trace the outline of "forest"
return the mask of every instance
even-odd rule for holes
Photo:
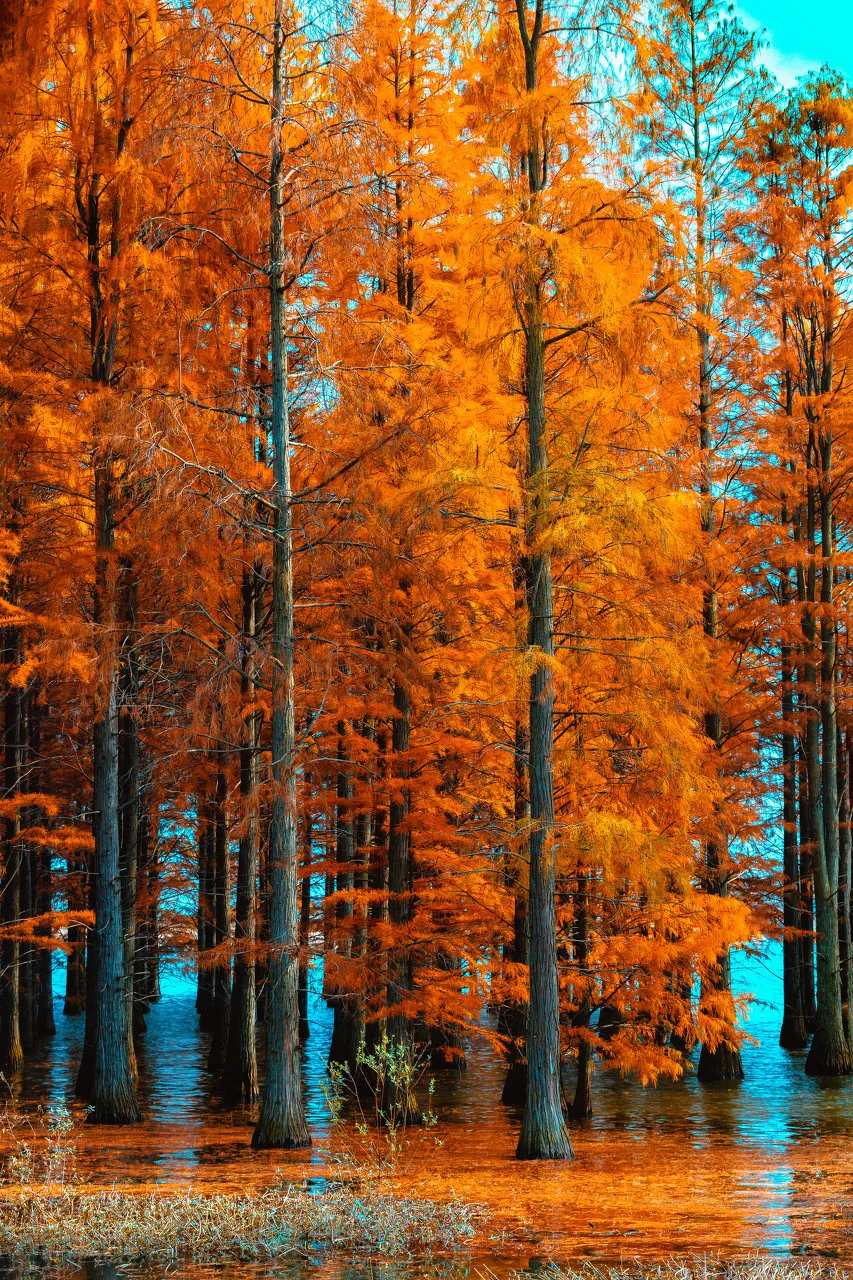
[[[312,981],[330,1015],[332,1076],[418,1126],[411,1064],[443,1079],[464,1072],[478,1043],[503,1065],[491,1108],[514,1108],[520,1161],[570,1161],[576,1127],[596,1112],[598,1079],[630,1077],[649,1087],[694,1076],[702,1087],[742,1080],[750,996],[732,983],[733,957],[781,948],[785,1003],[772,1031],[798,1073],[827,1080],[853,1074],[853,492],[853,91],[829,65],[786,89],[762,66],[762,40],[718,0],[334,0],[8,0],[0,6],[0,729],[0,1072],[22,1080],[66,1018],[82,1027],[71,1092],[94,1127],[145,1121],[138,1060],[166,970],[191,974],[212,1089],[221,1107],[250,1109],[245,1148],[299,1151],[313,1142],[301,1084]]]

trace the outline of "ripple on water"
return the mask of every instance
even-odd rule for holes
[[[513,1158],[520,1116],[500,1105],[502,1068],[485,1040],[470,1043],[468,1071],[441,1073],[435,1095],[443,1146],[416,1142],[408,1177],[413,1185],[429,1192],[458,1195],[487,1205],[498,1244],[482,1244],[476,1265],[505,1275],[507,1265],[493,1254],[525,1261],[532,1251],[564,1257],[628,1257],[717,1250],[740,1254],[758,1249],[783,1254],[853,1258],[850,1224],[853,1212],[853,1081],[816,1081],[803,1075],[803,1056],[778,1049],[778,1015],[771,986],[749,1027],[758,1042],[744,1046],[745,1080],[737,1086],[701,1087],[693,1076],[650,1089],[603,1070],[595,1075],[595,1117],[572,1130],[578,1158],[573,1164],[517,1164]],[[249,1145],[253,1115],[223,1110],[206,1064],[207,1040],[198,1033],[192,985],[174,980],[164,983],[164,999],[152,1009],[139,1054],[140,1088],[147,1120],[129,1130],[86,1129],[81,1136],[78,1163],[83,1175],[100,1183],[191,1185],[212,1190],[244,1190],[277,1177],[295,1178],[321,1189],[329,1139],[329,1115],[323,1090],[331,1018],[318,990],[312,996],[312,1033],[303,1054],[307,1108],[316,1144],[310,1153],[253,1153]],[[83,1031],[82,1019],[66,1019],[57,1007],[57,1036],[14,1082],[15,1093],[27,1104],[70,1102]],[[335,1263],[320,1257],[309,1263],[170,1270],[199,1280],[220,1275],[327,1280],[408,1279],[428,1272]],[[164,1270],[121,1267],[44,1273],[61,1277],[158,1277]]]

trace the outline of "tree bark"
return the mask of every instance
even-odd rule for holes
[[[137,1099],[123,947],[118,800],[118,716],[115,665],[111,661],[104,702],[99,709],[94,728],[94,807],[96,818],[96,873],[95,906],[98,964],[98,1010],[94,1065],[89,1122],[97,1124],[125,1124],[139,1121],[141,1117]]]
[[[523,301],[526,405],[528,425],[528,450],[526,480],[526,540],[529,569],[527,582],[528,652],[536,664],[530,678],[529,729],[530,840],[529,937],[529,998],[527,1028],[528,1079],[524,1115],[516,1154],[519,1159],[567,1159],[574,1155],[563,1115],[561,1081],[560,1011],[555,902],[556,846],[553,777],[553,737],[554,689],[551,665],[554,653],[551,557],[546,538],[549,504],[545,388],[545,346],[542,310],[540,249],[537,242],[525,275]],[[541,194],[545,184],[539,129],[531,119],[526,144],[525,165],[529,195],[527,221],[535,238],[541,222]],[[532,32],[528,30],[524,0],[516,0],[517,19],[525,56],[525,88],[528,96],[537,94],[539,53],[544,15],[544,0],[537,0]]]
[[[311,877],[313,825],[310,803],[311,773],[307,772],[305,776],[305,800],[303,820],[304,825],[303,852],[300,886],[300,904],[299,945],[300,949],[298,999],[299,1003],[299,1031],[300,1041],[304,1042],[310,1035],[308,1012],[309,996],[311,901]]]
[[[339,766],[337,775],[336,852],[337,871],[336,886],[339,897],[336,906],[337,955],[344,959],[344,966],[338,965],[337,989],[333,995],[333,1030],[328,1061],[341,1064],[351,1073],[355,1071],[359,1047],[363,1036],[363,1020],[357,996],[353,991],[351,965],[353,940],[349,923],[353,918],[353,904],[355,845],[353,804],[354,790],[352,770],[346,757],[345,727],[341,722],[339,726],[338,749]]]
[[[5,694],[3,699],[4,723],[3,737],[4,759],[2,796],[6,800],[14,799],[20,792],[22,736],[22,691],[10,683],[13,670],[19,659],[20,638],[16,628],[6,627],[2,631]],[[5,938],[0,949],[2,968],[0,975],[0,1070],[7,1072],[16,1070],[24,1063],[20,1032],[19,943]],[[14,815],[3,819],[2,884],[2,918],[5,925],[17,924],[20,912],[21,848],[19,836],[20,819],[17,809]],[[14,581],[10,581],[9,597],[15,600]]]
[[[785,932],[783,944],[783,990],[784,1010],[779,1042],[782,1048],[792,1050],[805,1048],[808,1041],[803,1005],[801,950],[800,925],[800,856],[797,814],[797,773],[796,742],[793,731],[794,717],[793,675],[789,646],[782,646],[782,722],[783,814],[783,924]],[[783,605],[787,603],[783,582]]]
[[[259,622],[257,581],[254,569],[245,569],[243,577],[243,654],[241,674],[241,697],[244,704],[243,723],[244,738],[240,752],[240,786],[244,828],[239,847],[235,912],[235,964],[227,1049],[223,1081],[226,1102],[231,1105],[247,1105],[258,1101],[259,1093],[255,1030],[256,1016],[255,963],[256,958],[260,756],[261,715],[254,707],[256,692],[256,660],[254,651]]]
[[[853,957],[851,953],[851,874],[851,819],[849,781],[849,764],[843,736],[839,730],[837,737],[838,792],[839,799],[838,818],[839,858],[838,885],[839,942],[840,952],[840,979],[843,1025],[845,1037],[849,1044],[851,1037],[851,1016],[853,1012],[853,1002],[851,998],[851,971],[853,967]]]
[[[396,778],[389,804],[388,876],[388,918],[394,932],[387,956],[387,998],[386,1033],[391,1044],[405,1047],[410,1054],[414,1052],[411,1016],[403,1006],[413,991],[413,968],[407,928],[411,918],[412,893],[411,889],[410,836],[407,822],[411,807],[411,794],[406,782],[409,771],[408,753],[410,748],[411,718],[411,701],[407,687],[399,676],[395,681],[393,695],[394,715],[391,738],[393,771]],[[418,1123],[422,1117],[412,1096],[401,1097],[398,1090],[394,1098],[386,1100],[386,1112],[392,1105],[406,1124]]]
[[[70,924],[68,928],[68,941],[69,951],[67,955],[63,1015],[71,1017],[79,1016],[86,1008],[86,929],[80,925]],[[85,859],[78,853],[68,853],[66,861],[66,874],[68,882],[68,910],[85,910],[87,903],[87,873]]]
[[[214,945],[225,950],[230,939],[230,879],[227,804],[227,777],[222,760],[219,760],[216,774],[213,833],[213,877]],[[213,970],[213,990],[211,1024],[211,1042],[207,1067],[216,1073],[224,1067],[228,1038],[231,997],[231,969],[230,956],[220,954]]]
[[[272,386],[271,395],[274,525],[272,601],[272,767],[273,789],[269,847],[270,909],[270,954],[267,1011],[267,1069],[260,1117],[251,1142],[257,1148],[297,1148],[311,1145],[302,1096],[299,1050],[298,972],[299,958],[298,853],[294,679],[294,645],[290,431],[284,273],[283,182],[282,128],[284,105],[284,62],[285,0],[275,0],[272,48],[273,70],[271,159],[269,189],[271,226],[270,285]]]
[[[820,468],[820,483],[817,498],[821,530],[820,694],[820,743],[816,716],[809,716],[809,790],[816,841],[814,861],[817,940],[817,1004],[814,1034],[805,1065],[807,1075],[847,1075],[853,1071],[853,1062],[843,1026],[840,974],[838,878],[840,856],[838,814],[838,785],[836,684],[837,623],[833,612],[834,598],[834,534],[830,492],[832,465],[832,436],[824,427],[812,447]]]

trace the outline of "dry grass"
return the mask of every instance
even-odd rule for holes
[[[112,1260],[171,1259],[191,1257],[198,1261],[228,1259],[265,1259],[302,1254],[319,1245],[342,1252],[370,1251],[386,1256],[449,1252],[469,1247],[475,1233],[476,1210],[460,1202],[438,1203],[383,1194],[365,1195],[341,1185],[317,1195],[290,1186],[243,1195],[85,1190],[81,1188],[41,1188],[30,1186],[6,1190],[0,1197],[0,1256],[64,1260],[98,1257]]]
[[[819,1259],[792,1259],[758,1256],[740,1260],[725,1260],[713,1255],[681,1258],[666,1258],[658,1260],[631,1259],[617,1265],[588,1262],[561,1264],[554,1262],[538,1268],[535,1274],[543,1280],[850,1280],[850,1269]],[[529,1272],[513,1272],[512,1280],[527,1280]]]

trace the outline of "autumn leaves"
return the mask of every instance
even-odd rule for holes
[[[714,5],[674,0],[612,28],[544,5],[464,11],[432,0],[358,5],[340,19],[234,0],[162,10],[43,0],[28,27],[3,36],[8,86],[0,154],[5,709],[4,966],[0,1042],[14,1058],[23,1000],[39,1000],[38,966],[25,966],[6,926],[68,906],[95,912],[87,937],[87,1054],[79,1086],[103,1121],[136,1118],[134,1034],[142,1034],[155,945],[199,959],[199,1011],[212,1036],[211,1064],[229,1103],[261,1104],[258,1146],[304,1145],[298,1054],[308,965],[322,961],[338,1053],[352,1069],[385,1028],[393,1042],[457,1066],[475,1028],[510,1056],[514,1098],[526,1100],[520,1156],[569,1156],[559,1066],[579,1057],[578,1115],[589,1112],[594,1059],[654,1078],[681,1074],[699,1041],[705,1079],[740,1073],[729,950],[778,926],[783,895],[792,1026],[816,1025],[812,1066],[846,1071],[850,853],[846,669],[846,97],[830,78],[784,99],[756,68],[752,40]],[[767,840],[784,826],[785,882],[766,860]],[[70,975],[79,1007],[83,937],[75,931]],[[618,38],[619,92],[602,73]],[[265,1085],[258,1072],[258,1017],[268,1043]],[[50,807],[41,811],[27,779],[35,767]]]

